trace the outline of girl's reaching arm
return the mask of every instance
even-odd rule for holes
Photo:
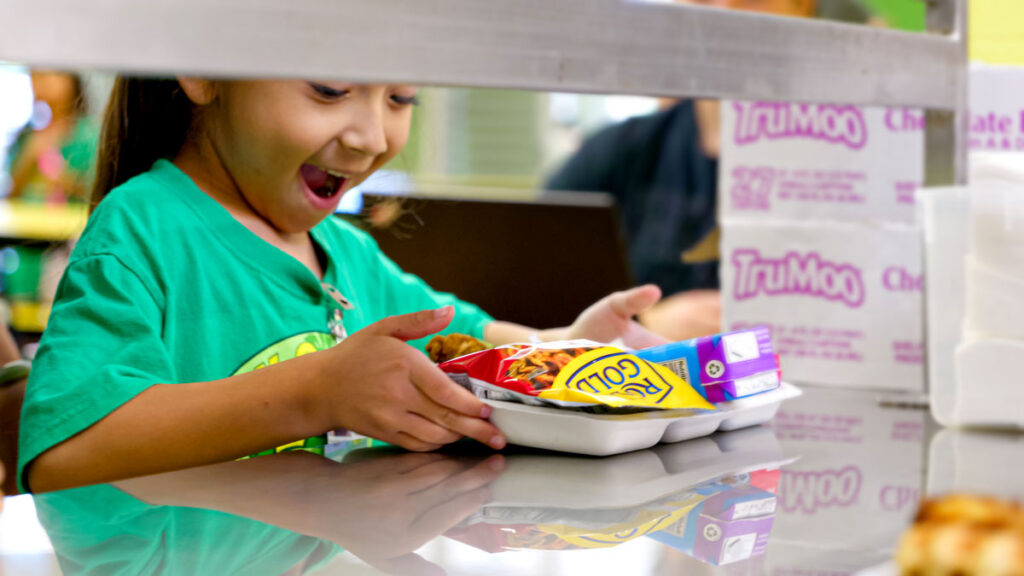
[[[356,333],[335,347],[244,374],[215,381],[151,386],[88,428],[42,453],[25,469],[30,489],[40,492],[163,472],[233,459],[342,427],[417,451],[431,450],[467,436],[499,449],[506,443],[499,430],[486,421],[491,410],[470,392],[452,382],[421,353],[405,343],[441,330],[451,321],[453,310],[449,307],[385,319]]]

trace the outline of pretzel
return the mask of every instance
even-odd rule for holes
[[[489,349],[493,347],[488,343],[470,336],[462,334],[450,334],[448,335],[435,335],[426,346],[426,350],[431,360],[436,363],[440,363],[469,354]]]

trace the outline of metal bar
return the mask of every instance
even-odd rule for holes
[[[943,35],[957,42],[959,55],[951,71],[956,75],[951,86],[954,92],[954,105],[948,110],[926,110],[925,155],[925,186],[966,185],[966,121],[968,90],[967,47],[966,36],[966,2],[962,0],[927,0],[927,25],[930,32]]]
[[[928,187],[936,187],[967,184],[967,113],[968,91],[967,16],[966,0],[927,0],[927,25],[929,32],[946,36],[958,43],[959,57],[952,69],[957,75],[953,84],[955,103],[951,110],[926,110],[925,149],[925,164],[924,184]],[[943,372],[955,373],[954,359],[947,348],[929,338],[929,299],[934,297],[933,288],[928,288],[934,272],[928,265],[930,245],[926,241],[923,246],[923,259],[922,268],[925,272],[926,281],[922,298],[922,335],[927,351],[927,360],[924,365],[925,377],[925,392],[929,393],[932,387],[930,373],[939,366]]]
[[[693,6],[617,0],[209,0],[0,0],[0,59],[52,67],[161,74],[182,73],[237,77],[292,77],[583,92],[828,102],[952,109],[958,104],[959,43],[945,37]]]

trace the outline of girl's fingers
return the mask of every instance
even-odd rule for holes
[[[661,290],[655,285],[646,285],[624,291],[615,293],[610,296],[608,301],[610,308],[614,311],[617,316],[624,318],[630,318],[645,311],[655,305],[661,299]]]
[[[415,352],[411,367],[411,379],[416,388],[432,401],[453,411],[475,418],[487,418],[490,414],[490,407],[485,404],[471,392],[454,382],[424,355]],[[423,414],[436,421],[433,414]]]
[[[412,437],[432,445],[445,445],[461,439],[463,435],[454,431],[439,423],[418,414],[421,410],[417,408],[416,411],[407,413],[400,424],[400,430]],[[422,405],[427,399],[423,398],[418,404]]]
[[[491,423],[481,418],[467,415],[454,410],[446,405],[440,404],[425,395],[410,409],[420,416],[449,431],[456,433],[459,438],[465,436],[497,449],[503,448],[506,442],[503,434]]]
[[[660,335],[649,330],[636,322],[630,321],[628,328],[622,336],[623,341],[627,346],[637,349],[659,346],[670,342],[670,340]]]
[[[441,444],[432,444],[425,442],[402,431],[394,433],[389,439],[385,439],[385,441],[396,444],[408,450],[416,452],[427,452],[436,450],[442,446]]]

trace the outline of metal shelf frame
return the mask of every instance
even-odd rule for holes
[[[926,184],[933,185],[962,183],[964,172],[963,116],[966,104],[966,0],[927,0],[929,34],[919,34],[827,22],[631,0],[113,0],[0,0],[0,60],[60,68],[159,74],[181,73],[222,77],[291,77],[454,86],[496,87],[551,91],[821,102],[927,109]]]

